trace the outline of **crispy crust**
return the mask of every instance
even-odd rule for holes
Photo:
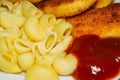
[[[100,8],[105,7],[115,2],[113,1],[115,0],[97,0],[97,1],[94,6],[94,8]]]
[[[38,3],[34,4],[45,13],[49,13],[53,14],[57,17],[63,17],[72,16],[80,13],[86,10],[92,6],[96,1],[97,0],[45,0],[45,1]]]
[[[96,9],[92,9],[81,14],[71,17],[67,18],[67,22],[68,21],[72,24],[74,28],[72,34],[75,37],[79,37],[83,35],[87,35],[92,34],[98,35],[104,38],[105,37],[120,37],[120,3],[116,3],[114,4],[113,4],[107,7]]]

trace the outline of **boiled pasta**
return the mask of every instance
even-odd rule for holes
[[[44,13],[37,8],[31,3],[27,1],[23,1],[22,4],[22,12],[24,17],[34,16],[38,18],[40,18],[43,14]]]
[[[29,52],[27,53],[26,53],[18,55],[18,59],[17,57],[18,61],[18,63],[22,70],[25,71],[32,66],[33,66],[35,59],[35,57],[33,53]]]
[[[12,44],[8,38],[7,37],[4,37],[0,38],[0,52],[11,52],[12,48]]]
[[[16,2],[13,6],[12,10],[12,14],[22,16],[23,18],[22,11],[22,2]]]
[[[5,54],[0,54],[0,70],[1,70],[8,73],[18,73],[22,71],[18,65],[16,61],[16,57],[7,53],[3,53]]]
[[[30,39],[32,39],[34,41],[39,41],[43,39],[44,39],[44,38],[46,34],[43,28],[40,26],[38,18],[34,17],[35,16],[31,16],[28,18],[27,19],[24,24],[24,30],[28,37],[29,35]]]
[[[20,54],[24,53],[29,52],[31,51],[31,47],[33,43],[31,41],[19,39],[16,39],[14,42],[14,47],[16,51]]]
[[[67,37],[55,46],[50,52],[51,53],[55,54],[59,52],[64,51],[66,50],[70,43],[73,39],[73,37],[71,36],[67,36]]]
[[[54,15],[50,14],[46,14],[42,16],[41,15],[40,21],[40,25],[47,31],[45,32],[49,32],[48,33],[52,31],[53,28],[56,21],[56,19]]]
[[[13,3],[7,0],[0,0],[0,5],[2,6],[6,6],[9,11],[11,11],[13,7]]]
[[[65,38],[65,37],[70,35],[72,30],[72,25],[70,23],[66,22],[61,22],[57,24],[56,24],[54,28],[53,27],[53,31],[55,31],[57,33],[59,41],[60,41]]]
[[[26,75],[26,80],[59,80],[57,73],[54,71],[55,70],[50,67],[46,65],[42,64],[38,64],[34,65],[34,66],[27,70]]]
[[[73,72],[76,68],[77,64],[77,59],[71,54],[66,55],[68,56],[62,57],[57,58],[53,64],[54,69],[56,70],[58,74],[63,75],[69,75],[73,73]],[[63,65],[64,65],[64,66],[63,67]]]
[[[11,14],[11,13],[6,11],[2,11],[1,13],[0,11],[0,23],[2,27],[6,29],[9,28],[15,27],[19,27],[19,28],[23,26],[25,19],[24,17],[16,15]]]
[[[54,61],[57,57],[56,55],[52,55],[48,54],[49,55],[42,56],[42,60],[38,62],[38,64],[42,64],[46,65],[50,67],[52,67],[52,65]]]
[[[36,60],[37,63],[41,62],[42,58],[41,54],[38,47],[39,43],[34,43],[32,46],[32,52],[35,56]]]
[[[56,33],[54,32],[52,32],[48,34],[43,41],[40,42],[38,46],[39,46],[39,50],[42,55],[45,55],[47,53],[55,46],[57,39],[58,38]]]
[[[21,37],[20,38],[24,40],[28,40],[31,41],[31,40],[24,31],[22,27],[21,32]]]
[[[72,74],[72,73],[76,67],[77,62],[76,58],[72,55],[67,53],[66,50],[69,45],[73,39],[71,35],[72,27],[72,25],[64,19],[59,19],[54,16],[55,15],[49,14],[45,14],[31,3],[27,1],[23,0],[13,3],[8,0],[0,0],[0,71],[2,71],[8,73],[15,73],[26,72],[25,77],[26,80],[59,80],[58,76],[61,75],[67,75]]]
[[[14,28],[5,30],[2,28],[1,27],[2,30],[0,32],[0,38],[5,37],[9,38],[11,42],[12,41],[13,43],[14,40],[20,38],[21,34],[21,31],[18,29]]]

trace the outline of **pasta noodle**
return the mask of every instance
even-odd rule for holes
[[[69,44],[72,40],[73,39],[72,36],[67,36],[66,38],[54,47],[50,52],[51,53],[55,54],[62,51],[65,51],[69,45]]]
[[[13,6],[12,10],[12,14],[22,16],[23,18],[22,11],[22,2],[16,2]]]
[[[0,38],[0,51],[1,53],[5,53],[5,52],[10,54],[13,55],[17,55],[16,51],[15,51],[12,43],[9,38],[5,37],[1,37],[3,38]]]
[[[0,70],[1,70],[8,73],[18,73],[22,71],[19,67],[16,60],[16,57],[7,53],[3,53],[5,54],[0,54]]]
[[[38,43],[34,43],[32,46],[32,51],[36,58],[36,62],[38,63],[42,60],[42,56],[41,55],[38,47]]]
[[[28,40],[31,41],[31,40],[24,31],[22,27],[21,32],[21,37],[20,38],[24,40]]]
[[[15,39],[20,38],[21,34],[21,31],[20,30],[15,28],[4,30],[3,29],[4,28],[0,28],[3,30],[0,31],[0,38],[5,37],[9,38],[11,42],[12,40],[12,43]]]
[[[16,26],[20,28],[21,27],[23,26],[25,19],[24,17],[12,14],[11,13],[6,11],[2,11],[1,13],[0,11],[0,23],[2,27],[6,29],[9,28],[16,27]]]
[[[20,54],[24,53],[32,51],[31,50],[32,42],[28,41],[29,40],[16,39],[14,42],[14,47],[16,51]]]
[[[43,15],[42,11],[41,11],[37,8],[31,3],[27,1],[23,1],[22,4],[22,8],[23,16],[25,17],[34,16],[38,18],[39,18]]]
[[[13,7],[13,3],[7,0],[0,0],[0,5],[3,6],[7,7],[7,8],[11,13],[11,11]]]
[[[46,14],[42,16],[41,15],[40,21],[40,25],[47,31],[45,32],[49,32],[48,33],[52,31],[53,28],[56,21],[56,19],[54,15],[50,14]]]
[[[56,58],[56,59],[53,64],[54,69],[56,70],[58,74],[63,75],[69,75],[73,73],[73,72],[76,68],[77,64],[77,59],[71,54],[66,55],[68,56],[62,57]],[[64,65],[64,66],[63,67],[63,65]]]
[[[38,41],[42,40],[45,36],[46,34],[43,28],[39,25],[39,21],[38,18],[37,18],[33,16],[29,16],[31,17],[27,18],[26,22],[24,24],[24,30],[27,35],[28,36],[30,36],[28,37],[34,41]]]
[[[30,53],[26,53],[18,55],[18,59],[17,57],[18,61],[18,63],[23,71],[25,71],[33,65],[35,60],[35,57],[33,53],[29,52]]]
[[[42,56],[42,60],[38,63],[41,64],[42,64],[52,67],[52,65],[56,57],[57,56],[53,55],[47,54],[49,55]]]
[[[61,41],[63,39],[67,36],[71,34],[72,29],[72,25],[70,23],[66,22],[61,22],[57,24],[56,24],[53,30],[54,31],[57,33],[58,37],[59,40],[57,41]]]
[[[52,32],[48,34],[43,41],[40,42],[38,46],[39,46],[39,50],[42,55],[45,55],[47,53],[55,46],[57,39],[58,38],[56,33],[54,32]]]
[[[27,70],[26,75],[26,80],[59,80],[57,73],[54,71],[54,69],[46,65],[42,64],[37,64],[35,65],[29,69]]]
[[[11,52],[12,50],[12,45],[9,39],[5,37],[1,37],[3,38],[0,38],[0,52]]]

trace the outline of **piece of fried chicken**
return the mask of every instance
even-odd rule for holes
[[[67,18],[67,22],[68,20],[73,26],[73,30],[72,35],[75,37],[79,37],[83,35],[87,35],[92,34],[98,35],[103,38],[110,37],[120,37],[120,3],[116,3],[114,4],[113,4],[109,6],[102,8],[96,9],[92,9],[85,12],[81,14],[71,17]]]
[[[92,6],[96,1],[97,0],[46,0],[41,2],[40,2],[36,4],[35,5],[45,13],[49,13],[53,14],[57,17],[66,17],[75,15],[80,13],[86,10]]]
[[[105,7],[109,5],[115,1],[113,0],[47,0],[34,4],[45,13],[48,13],[53,14],[57,17],[67,17],[82,13],[83,12],[92,7],[95,8],[100,8]]]

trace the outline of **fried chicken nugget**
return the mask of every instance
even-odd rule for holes
[[[43,0],[25,0],[31,2],[32,3],[36,3],[41,1]],[[21,0],[9,0],[14,3],[18,1],[23,1]]]
[[[89,35],[91,34],[98,35],[103,38],[108,37],[120,37],[120,3],[115,3],[113,4],[103,8],[96,9],[92,9],[81,14],[71,17],[67,18],[67,22],[68,21],[73,25],[73,29],[72,33],[73,37],[79,37],[85,35]]]
[[[43,10],[44,13],[49,13],[53,14],[57,17],[66,17],[75,15],[80,13],[86,10],[92,6],[96,1],[97,0],[46,0],[41,2],[40,2],[36,4],[35,4],[39,9]]]
[[[97,0],[96,5],[95,3],[94,8],[100,8],[105,7],[115,2],[113,1],[115,0]]]

